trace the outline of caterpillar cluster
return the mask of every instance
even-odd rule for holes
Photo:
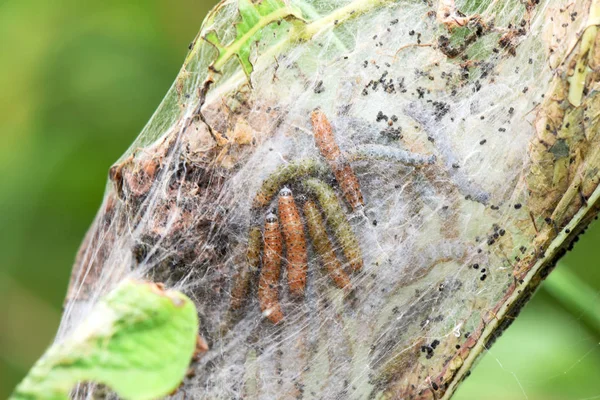
[[[262,249],[262,266],[259,273],[258,300],[262,313],[274,324],[280,323],[284,316],[280,302],[278,289],[283,261],[286,263],[287,281],[291,295],[302,298],[306,286],[308,259],[306,235],[299,208],[291,190],[286,186],[280,190],[277,202],[277,214],[272,210],[265,216],[262,236],[262,240],[256,240],[257,232],[260,236],[260,228],[254,226],[250,231],[246,261],[247,265],[236,277],[232,291],[231,307],[236,310],[242,307],[244,299],[249,291],[252,271],[260,264],[260,255]],[[350,289],[350,279],[336,255],[333,244],[327,232],[326,224],[321,211],[325,212],[332,231],[353,271],[359,271],[362,266],[362,258],[357,240],[332,189],[326,183],[314,178],[306,181],[307,192],[313,192],[321,207],[317,206],[316,202],[311,199],[304,202],[302,209],[308,230],[308,234],[315,252],[335,285],[340,288]],[[339,222],[340,216],[344,222]]]
[[[295,297],[302,297],[306,286],[308,264],[307,237],[300,210],[302,211],[312,248],[335,285],[348,290],[351,286],[350,277],[339,260],[328,232],[330,232],[352,272],[359,272],[363,267],[363,259],[357,238],[347,218],[343,206],[334,190],[326,181],[332,172],[347,204],[355,211],[365,205],[359,182],[350,164],[350,160],[377,159],[411,165],[428,165],[435,162],[435,157],[409,153],[403,150],[374,145],[358,146],[353,154],[344,154],[336,142],[332,127],[323,112],[317,109],[312,112],[310,117],[314,134],[315,144],[326,165],[315,159],[302,159],[291,162],[280,168],[264,180],[253,201],[252,208],[258,214],[272,203],[275,195],[279,192],[276,209],[268,212],[262,222],[263,227],[256,225],[250,229],[245,264],[235,277],[231,293],[231,308],[236,310],[241,308],[250,291],[252,278],[259,270],[258,299],[262,313],[275,325],[285,317],[280,303],[278,289],[283,259],[286,263],[287,278],[290,294]],[[293,186],[307,198],[299,208],[289,186]]]

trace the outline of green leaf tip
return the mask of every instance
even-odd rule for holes
[[[163,289],[161,285],[129,280],[121,284],[101,300],[92,310],[86,319],[63,341],[52,345],[17,387],[9,400],[34,399],[67,399],[70,391],[76,383],[85,381],[105,384],[123,398],[137,400],[157,398],[168,394],[177,388],[185,375],[196,347],[199,323],[195,307],[191,300],[180,292]]]
[[[218,53],[217,57],[211,65],[211,69],[215,71],[220,72],[223,66],[234,56],[236,56],[249,81],[253,69],[253,65],[250,60],[252,45],[257,42],[262,38],[264,28],[273,23],[285,20],[294,20],[303,21],[299,10],[281,0],[265,0],[255,3],[250,0],[238,0],[238,10],[240,18],[236,25],[236,36],[231,42],[226,45],[222,44],[216,32],[212,29],[204,35],[203,39],[212,45],[217,49]]]

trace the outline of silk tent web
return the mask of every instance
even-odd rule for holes
[[[210,398],[439,398],[453,391],[457,380],[473,364],[469,355],[509,324],[500,316],[532,278],[530,272],[552,240],[566,229],[576,212],[556,214],[561,197],[576,178],[576,169],[588,156],[580,137],[593,142],[593,118],[575,127],[566,126],[579,107],[555,82],[565,60],[581,60],[577,33],[586,29],[594,2],[526,1],[291,1],[267,0],[259,3],[224,1],[208,16],[171,90],[136,141],[111,169],[104,202],[78,253],[58,340],[73,328],[102,294],[126,277],[148,279],[182,291],[195,301],[200,317],[200,333],[211,349],[199,360],[175,397]],[[592,112],[596,99],[586,92],[578,99],[591,105],[581,113]],[[74,395],[84,398],[94,390],[83,386]],[[562,114],[554,109],[558,95],[565,106]],[[584,196],[591,196],[594,188],[583,188]],[[582,159],[568,162],[578,151]],[[584,201],[573,196],[573,205]]]

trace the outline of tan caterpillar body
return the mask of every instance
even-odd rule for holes
[[[327,234],[325,225],[321,213],[316,204],[312,201],[308,201],[304,204],[303,209],[307,224],[309,234],[316,252],[319,256],[323,265],[336,286],[340,288],[351,288],[350,278],[343,269],[336,255],[332,244]]]
[[[259,304],[262,312],[269,320],[275,324],[279,323],[284,317],[279,300],[277,287],[280,277],[282,254],[282,237],[278,220],[276,214],[270,213],[265,217],[265,222],[263,240],[264,247],[263,262],[259,280],[258,294]]]
[[[278,200],[278,212],[281,225],[286,246],[287,270],[288,283],[290,291],[293,295],[303,295],[306,284],[306,278],[308,266],[305,235],[303,225],[297,207],[290,189],[284,187],[280,192]]]
[[[311,114],[311,120],[314,134],[315,142],[321,154],[327,161],[346,199],[354,211],[365,204],[364,202],[359,183],[357,178],[349,163],[345,160],[335,139],[331,125],[322,110],[316,109]]]
[[[231,305],[232,309],[236,310],[242,307],[248,294],[252,277],[258,270],[260,263],[260,255],[262,240],[262,236],[260,228],[256,226],[250,229],[248,241],[248,245],[245,262],[242,268],[237,274],[234,279],[234,283],[231,292]]]

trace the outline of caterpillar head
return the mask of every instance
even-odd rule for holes
[[[265,219],[266,223],[276,223],[278,220],[277,216],[272,212],[270,212],[266,215]]]
[[[280,190],[279,195],[281,197],[291,197],[292,195],[292,191],[286,186],[285,186]]]

